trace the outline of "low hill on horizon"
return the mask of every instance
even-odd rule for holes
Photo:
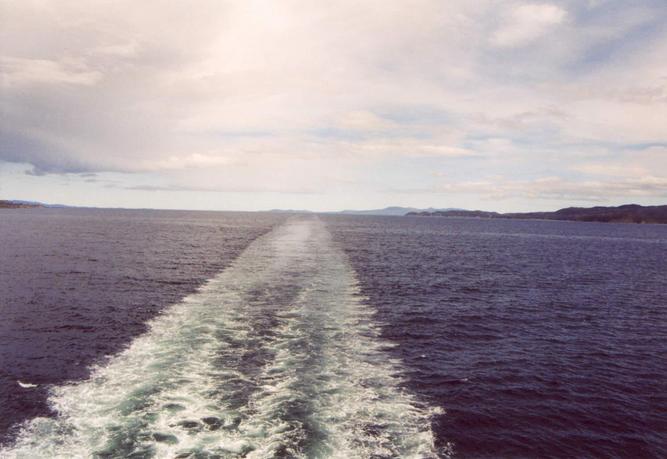
[[[0,200],[0,208],[31,208],[46,207],[40,203],[24,201],[8,200]]]
[[[654,223],[667,224],[667,205],[659,206],[643,206],[636,204],[628,204],[614,207],[608,207],[598,206],[589,208],[575,207],[565,208],[552,212],[501,213],[476,210],[472,211],[464,210],[454,210],[427,212],[411,212],[406,215],[412,216],[445,217],[490,218],[559,220],[568,221],[606,222],[629,223]]]
[[[268,212],[279,213],[312,213],[344,215],[355,215],[378,216],[404,216],[409,213],[426,212],[437,212],[461,210],[457,208],[435,208],[431,207],[427,208],[419,208],[395,206],[390,206],[380,209],[373,209],[363,210],[347,209],[340,211],[326,211],[322,212],[299,209],[274,209],[268,210]]]
[[[391,206],[381,209],[359,210],[352,210],[348,209],[337,212],[329,212],[332,213],[350,215],[375,215],[398,216],[403,216],[410,213],[421,212],[443,212],[461,210],[456,208],[448,208],[438,209],[430,207],[430,208],[423,209],[408,207]]]

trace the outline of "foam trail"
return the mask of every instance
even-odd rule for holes
[[[2,458],[77,457],[120,458],[304,457],[315,458],[408,457],[421,458],[438,457],[430,424],[432,411],[400,388],[400,362],[390,359],[371,310],[362,302],[356,277],[342,252],[333,244],[324,224],[316,218],[293,219],[252,243],[225,271],[150,323],[150,330],[107,364],[94,369],[90,378],[84,382],[53,388],[50,402],[59,415],[55,419],[37,418],[24,425],[14,445],[0,451]]]

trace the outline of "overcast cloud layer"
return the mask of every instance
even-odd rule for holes
[[[491,0],[335,1],[7,1],[0,1],[0,198],[20,198],[103,206],[244,209],[279,207],[330,209],[399,205],[521,210],[551,209],[573,204],[663,203],[667,201],[667,13],[664,1],[582,0],[541,2]]]

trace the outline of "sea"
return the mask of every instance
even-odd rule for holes
[[[388,217],[305,214],[75,209],[1,209],[0,214],[0,458],[667,458],[667,225],[653,225],[429,217]]]

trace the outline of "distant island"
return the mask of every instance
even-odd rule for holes
[[[376,216],[404,216],[411,212],[433,212],[438,211],[461,210],[457,208],[419,208],[407,207],[391,206],[379,209],[355,210],[348,209],[340,211],[325,211],[319,212],[310,210],[298,209],[272,209],[267,212],[276,213],[315,213],[326,214],[349,215]]]
[[[392,206],[381,209],[361,210],[344,210],[337,212],[330,212],[347,215],[358,215],[381,216],[403,216],[410,213],[438,212],[453,211],[462,209],[452,208],[438,209],[432,208],[422,209],[406,207]]]
[[[452,210],[425,212],[409,212],[405,216],[444,217],[494,218],[515,219],[534,219],[553,220],[599,222],[636,223],[656,223],[667,224],[667,205],[659,206],[643,206],[635,204],[628,204],[615,207],[593,207],[589,208],[571,207],[561,209],[554,212],[499,213],[486,211]]]
[[[42,204],[23,201],[4,200],[0,200],[0,208],[30,208],[45,207]]]
[[[70,206],[59,204],[52,204],[34,201],[16,200],[4,200],[0,199],[0,209],[3,208],[68,208],[72,206]]]
[[[600,206],[588,208],[576,207],[570,207],[551,212],[500,213],[491,211],[471,210],[466,210],[458,208],[431,208],[423,209],[394,206],[381,209],[361,210],[348,210],[329,212],[315,212],[308,210],[284,209],[272,209],[267,212],[280,213],[314,213],[346,215],[375,216],[408,216],[431,217],[455,217],[493,219],[532,219],[593,222],[640,223],[650,223],[667,224],[667,205],[657,206],[644,206],[636,204],[628,204],[615,207],[604,207]],[[37,208],[67,208],[71,206],[57,204],[48,204],[34,201],[12,200],[0,200],[0,209]]]

